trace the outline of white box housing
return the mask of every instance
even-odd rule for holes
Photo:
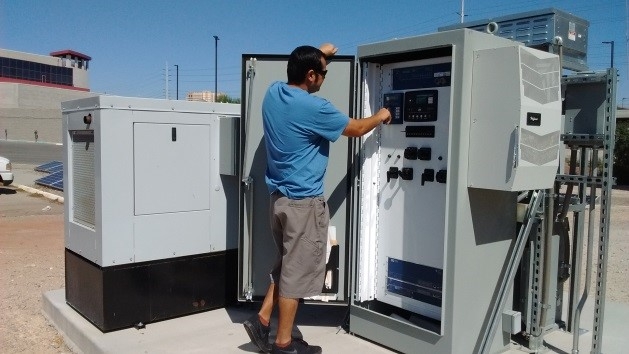
[[[228,237],[228,213],[226,189],[237,188],[237,183],[226,183],[226,179],[236,178],[220,175],[220,153],[234,154],[233,143],[220,136],[221,119],[236,120],[240,114],[240,105],[102,96],[62,103],[65,154],[64,158],[65,204],[65,234],[66,248],[102,267],[172,258],[236,248],[236,236]]]
[[[555,179],[559,162],[559,154],[561,119],[560,67],[559,58],[555,55],[518,45],[496,48],[474,51],[473,78],[471,95],[469,165],[468,186],[478,188],[512,191],[549,188]]]

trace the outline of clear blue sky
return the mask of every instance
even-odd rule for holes
[[[242,54],[288,54],[294,47],[304,44],[317,45],[328,41],[337,44],[340,54],[355,55],[357,45],[390,39],[436,32],[438,27],[460,22],[461,0],[421,1],[402,0],[388,1],[325,0],[315,1],[280,0],[178,1],[87,0],[0,0],[0,48],[46,55],[53,51],[71,49],[91,56],[90,83],[92,91],[125,96],[164,98],[166,62],[170,72],[169,97],[175,98],[175,64],[179,65],[179,98],[184,97],[189,90],[214,90],[214,35],[218,35],[218,90],[234,97],[240,97]],[[610,45],[601,42],[615,40],[615,65],[620,71],[618,102],[629,106],[629,65],[627,45],[628,0],[539,0],[517,1],[487,0],[465,0],[466,21],[470,21],[553,7],[572,13],[590,22],[588,64],[592,70],[604,69],[610,66]]]

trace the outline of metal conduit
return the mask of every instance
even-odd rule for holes
[[[591,279],[592,267],[593,239],[594,231],[595,204],[596,194],[596,184],[590,184],[590,194],[588,218],[588,224],[586,258],[586,266],[585,281],[582,296],[576,309],[575,314],[573,332],[573,343],[572,354],[576,354],[579,353],[579,330],[580,316],[588,296]],[[590,174],[595,175],[598,156],[598,151],[595,147],[593,150],[590,169]]]
[[[507,269],[500,285],[498,296],[491,309],[489,322],[483,333],[478,352],[484,354],[488,353],[499,321],[499,314],[506,301],[508,293],[512,285],[525,248],[526,242],[528,239],[532,228],[536,220],[536,214],[545,195],[544,190],[538,190],[533,192],[523,222],[522,226],[517,237],[516,242],[507,265]]]

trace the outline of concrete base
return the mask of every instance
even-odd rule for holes
[[[65,293],[63,289],[46,292],[43,296],[43,313],[63,336],[67,345],[76,353],[235,353],[249,352],[254,353],[259,352],[257,347],[251,343],[242,325],[244,321],[259,310],[259,304],[249,304],[210,311],[146,325],[143,329],[126,329],[107,333],[103,333],[65,303]],[[344,318],[346,307],[342,306],[301,305],[296,322],[304,337],[310,344],[322,346],[324,353],[351,353],[358,352],[362,354],[381,353],[390,353],[390,351],[375,344],[346,333],[338,328]],[[272,328],[271,336],[274,341],[276,328]],[[276,327],[277,320],[273,320],[272,326]]]
[[[259,352],[257,347],[251,343],[241,323],[258,310],[259,304],[248,304],[210,311],[150,324],[142,329],[128,329],[105,333],[99,330],[66,304],[64,288],[43,293],[43,313],[63,336],[67,345],[76,353],[225,353]],[[391,351],[367,340],[347,333],[338,327],[342,323],[346,310],[345,306],[301,305],[296,321],[305,339],[312,344],[320,345],[325,353],[391,353]],[[629,305],[607,302],[604,326],[604,335],[602,353],[629,353],[629,326],[627,322],[629,315]],[[546,345],[550,353],[571,353],[572,343],[572,334],[556,331],[546,336]],[[591,348],[591,308],[587,304],[584,310],[580,340],[580,353],[589,353]],[[513,345],[507,353],[526,353],[526,349]],[[271,340],[275,340],[275,327],[271,333]],[[274,327],[277,320],[272,320]]]

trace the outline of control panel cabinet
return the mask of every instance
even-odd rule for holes
[[[240,111],[240,105],[101,96],[62,103],[65,154],[64,158],[66,278],[66,301],[101,330],[108,331],[223,306],[235,296],[237,253],[237,232],[227,226],[237,224],[237,204],[231,201],[237,192],[238,182],[232,162],[236,161],[234,148]]]
[[[402,352],[464,353],[477,351],[502,270],[516,237],[516,190],[552,187],[558,163],[558,144],[561,113],[559,90],[560,69],[557,56],[526,48],[510,40],[466,29],[365,45],[358,48],[360,112],[365,118],[385,106],[392,112],[392,123],[378,128],[360,142],[360,168],[356,182],[357,227],[352,250],[353,278],[350,308],[350,331]],[[502,350],[509,344],[510,333],[497,333],[490,345],[493,353]]]

